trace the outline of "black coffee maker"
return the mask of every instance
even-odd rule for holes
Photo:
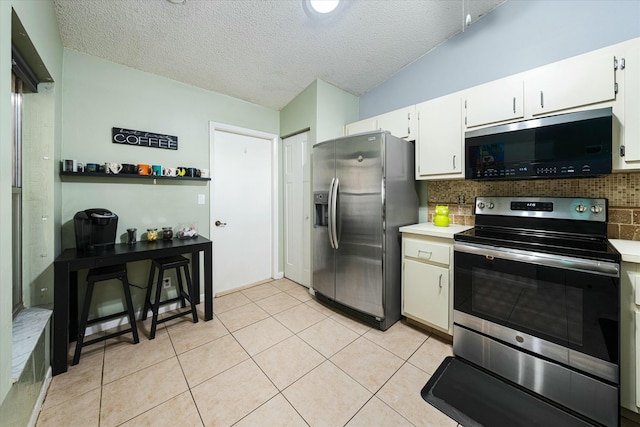
[[[74,217],[74,223],[76,243],[76,249],[79,251],[93,251],[105,248],[115,244],[118,216],[107,209],[94,208],[77,212]]]

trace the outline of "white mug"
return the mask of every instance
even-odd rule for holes
[[[163,168],[163,175],[166,176],[170,176],[174,177],[177,176],[177,172],[176,168],[166,167],[167,168]]]
[[[123,167],[121,164],[109,162],[105,162],[105,172],[108,174],[117,174],[121,171]]]
[[[200,177],[205,178],[209,178],[210,174],[210,173],[209,169],[200,169]]]
[[[64,159],[66,160],[62,160],[63,171],[66,172],[73,172],[84,171],[84,165],[76,160],[70,159]]]

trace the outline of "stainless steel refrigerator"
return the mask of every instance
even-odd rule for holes
[[[313,292],[319,300],[334,306],[384,331],[400,318],[401,306],[401,237],[398,230],[400,226],[416,223],[418,219],[418,203],[414,179],[414,152],[413,143],[402,140],[382,131],[375,131],[317,143],[313,148],[313,201],[314,205],[313,252]]]

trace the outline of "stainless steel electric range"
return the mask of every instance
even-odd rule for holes
[[[607,241],[607,199],[524,197],[478,197],[475,202],[475,228],[454,236],[454,360],[446,360],[423,392],[423,397],[435,406],[457,414],[457,420],[464,425],[536,425],[532,417],[538,416],[543,425],[619,425],[619,371],[620,255]]]

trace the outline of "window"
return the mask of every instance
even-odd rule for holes
[[[12,228],[12,266],[13,278],[12,276],[13,314],[14,317],[23,307],[22,278],[22,99],[23,85],[21,80],[12,72],[12,84],[11,88],[12,92],[12,109],[13,113],[12,128],[12,216],[11,220]]]

